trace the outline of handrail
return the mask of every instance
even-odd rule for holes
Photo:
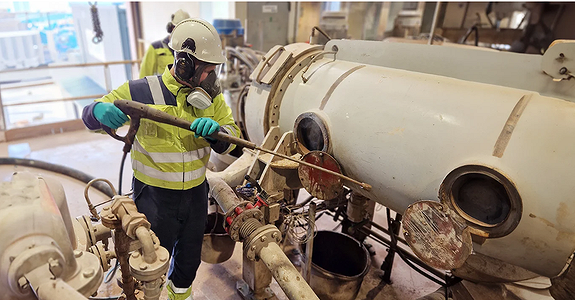
[[[15,72],[26,71],[31,71],[42,70],[62,68],[86,67],[97,66],[104,66],[120,64],[139,64],[142,62],[138,60],[125,60],[121,61],[99,62],[92,63],[74,64],[67,64],[51,65],[31,68],[19,69],[12,69],[4,70],[0,71],[0,74]]]
[[[101,98],[106,95],[104,94],[98,94],[94,95],[90,95],[73,97],[54,99],[44,100],[35,101],[31,102],[22,102],[3,104],[4,107],[25,105],[43,103],[57,102],[64,101],[72,101],[86,99],[97,99]]]
[[[89,67],[100,66],[104,66],[104,72],[106,91],[111,92],[112,88],[110,69],[109,65],[124,65],[128,64],[132,66],[132,72],[134,64],[141,64],[141,60],[124,60],[120,61],[99,62],[78,64],[68,64],[52,65],[22,69],[9,69],[0,71],[0,74],[25,71],[32,71],[66,68]],[[7,104],[3,103],[1,95],[2,87],[0,87],[0,132],[6,131],[7,129],[6,119],[4,115],[4,107],[26,105],[30,104],[72,101],[86,99],[97,99],[103,97],[105,94],[89,95],[65,98],[23,102],[9,103]],[[28,84],[18,87],[7,87],[10,88],[18,88],[29,87],[46,84],[45,82],[35,84]]]
[[[50,80],[46,81],[43,81],[39,83],[35,83],[25,84],[16,85],[12,84],[13,85],[8,84],[4,84],[1,88],[1,90],[16,89],[31,87],[39,86],[41,85],[45,85],[54,84],[54,81]]]

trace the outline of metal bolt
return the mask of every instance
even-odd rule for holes
[[[272,238],[275,238],[273,239],[277,238],[278,234],[277,232],[273,232],[272,234]]]
[[[104,210],[108,210],[111,208],[108,206],[106,206],[102,209]]]
[[[163,262],[167,261],[167,257],[163,256],[158,259],[162,262]]]
[[[91,268],[83,272],[83,276],[86,278],[91,277],[95,274],[95,270]]]
[[[140,255],[139,252],[134,252],[132,255],[133,258],[139,258]]]
[[[77,258],[81,257],[83,254],[83,252],[79,250],[74,250],[74,257]]]
[[[254,244],[251,248],[252,251],[255,251],[256,250],[256,246]]]
[[[50,258],[49,261],[49,269],[52,274],[57,277],[58,277],[62,274],[63,270],[63,269],[59,261],[55,259]]]
[[[23,276],[18,279],[18,283],[21,289],[27,289],[29,287],[28,282],[28,280]]]
[[[265,242],[266,241],[266,237],[264,236],[263,236],[260,238],[261,242]]]
[[[567,69],[566,67],[562,67],[559,71],[560,74],[563,75],[567,73]]]
[[[139,266],[140,270],[146,270],[148,266],[147,264],[143,263]]]

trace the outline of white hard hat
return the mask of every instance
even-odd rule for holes
[[[226,59],[222,52],[221,40],[214,26],[202,19],[187,19],[177,24],[172,32],[169,47],[177,52],[184,52],[188,53],[197,59],[204,62],[215,64],[220,64],[225,63]]]
[[[186,12],[180,9],[177,11],[172,15],[171,22],[174,26],[176,25],[182,21],[190,18],[190,15]]]

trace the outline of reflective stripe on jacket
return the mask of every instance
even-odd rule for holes
[[[132,164],[135,178],[149,185],[170,189],[181,190],[190,189],[204,182],[206,169],[212,147],[218,153],[228,153],[236,146],[219,141],[212,143],[203,138],[195,138],[193,132],[170,125],[160,123],[146,119],[142,119],[131,152]],[[129,81],[124,84],[104,97],[95,101],[112,102],[118,99],[125,99],[137,101],[172,115],[192,122],[198,117],[210,117],[220,124],[220,130],[236,137],[240,137],[240,131],[234,122],[231,110],[227,105],[222,94],[215,97],[211,106],[203,111],[189,105],[185,99],[192,90],[180,84],[174,78],[167,67],[161,76],[151,76],[141,79]]]
[[[168,46],[169,36],[161,40],[155,41],[149,46],[142,60],[140,67],[140,78],[153,75],[158,75],[162,74],[166,66],[174,63],[174,56],[172,50]]]

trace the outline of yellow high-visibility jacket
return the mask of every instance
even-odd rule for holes
[[[197,186],[203,182],[205,178],[206,169],[212,147],[218,153],[227,154],[236,146],[221,141],[209,143],[205,138],[195,138],[192,131],[142,118],[141,123],[134,142],[131,152],[132,165],[135,177],[142,182],[153,186],[176,190],[184,190]],[[231,110],[226,103],[221,93],[213,99],[213,104],[205,110],[201,110],[189,105],[186,99],[191,89],[177,82],[170,72],[169,65],[161,76],[151,76],[141,79],[129,81],[102,98],[94,101],[111,102],[118,99],[134,100],[177,117],[193,122],[196,118],[203,117],[211,118],[220,124],[220,131],[239,138],[240,130],[234,122]]]
[[[172,50],[168,46],[169,40],[169,36],[168,36],[162,40],[155,41],[149,46],[142,60],[140,67],[140,74],[139,78],[143,78],[147,76],[156,75],[162,74],[166,66],[174,63],[174,55]]]

